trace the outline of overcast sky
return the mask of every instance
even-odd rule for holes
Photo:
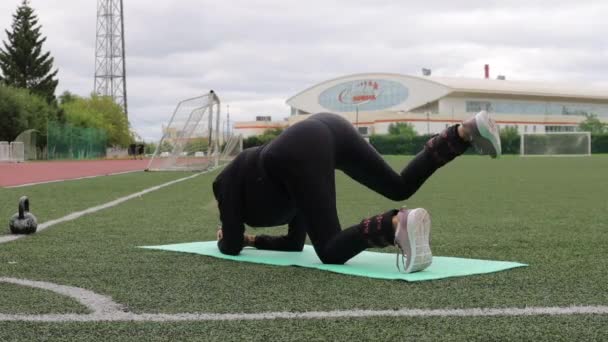
[[[230,105],[231,116],[239,120],[252,120],[257,115],[270,115],[276,120],[288,116],[287,98],[308,87],[328,79],[354,73],[383,72],[419,75],[422,67],[432,68],[434,76],[483,77],[483,64],[491,64],[492,77],[502,73],[512,80],[527,80],[588,83],[604,87],[608,85],[608,1],[467,0],[463,1],[305,0],[226,0],[222,1],[192,0],[166,1],[124,0],[130,122],[135,131],[147,140],[159,139],[162,124],[167,121],[178,100],[216,90],[225,105]],[[32,0],[31,5],[36,11],[48,40],[44,48],[51,51],[59,72],[58,94],[66,90],[85,96],[93,91],[96,17],[96,0]],[[22,0],[1,0],[0,5],[0,28],[8,29],[12,22],[12,15]]]

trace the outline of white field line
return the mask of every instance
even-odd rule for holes
[[[142,170],[134,170],[132,171],[128,171],[112,173],[105,174],[99,175],[89,176],[74,178],[59,179],[55,180],[30,183],[18,185],[12,186],[3,187],[9,189],[26,187],[45,184],[55,183],[59,182],[72,181],[80,180],[89,179],[108,176],[122,175],[131,173],[140,172],[145,172]]]
[[[6,278],[0,277],[0,283],[6,283],[47,290],[74,299],[89,309],[93,314],[110,313],[122,312],[124,311],[122,306],[116,303],[109,297],[97,294],[91,291],[75,287],[53,284],[54,283],[11,278]]]
[[[85,215],[97,212],[120,204],[129,200],[166,187],[180,182],[188,180],[203,174],[204,173],[196,173],[194,175],[182,178],[149,188],[144,190],[115,200],[107,203],[69,214],[61,218],[49,221],[38,225],[37,232],[42,231],[54,225],[77,219]],[[9,235],[5,236],[0,236],[0,244],[20,239],[25,237],[28,235]]]
[[[99,295],[87,290],[45,282],[34,281],[10,278],[0,278],[0,282],[25,286],[47,290],[73,298],[93,312],[89,314],[55,314],[35,315],[13,314],[0,314],[0,321],[62,322],[138,321],[161,322],[190,321],[222,321],[296,319],[328,319],[351,318],[390,317],[475,317],[498,316],[546,316],[569,315],[608,315],[608,306],[535,307],[517,308],[485,308],[457,309],[411,309],[389,310],[350,310],[295,312],[235,313],[228,314],[208,313],[149,314],[138,314],[126,311],[123,306],[114,302],[110,297]]]

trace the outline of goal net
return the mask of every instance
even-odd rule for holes
[[[24,143],[22,142],[15,141],[10,143],[10,153],[11,161],[14,162],[24,162],[25,160],[25,154]]]
[[[220,137],[219,130],[220,100],[212,90],[209,94],[182,101],[178,104],[168,124],[163,127],[163,135],[148,165],[148,171],[200,171],[209,169],[218,165],[220,158]]]
[[[24,157],[23,155],[24,160],[38,160],[38,152],[37,143],[38,131],[34,129],[30,129],[21,133],[15,138],[15,142],[19,142],[23,143],[24,153]]]
[[[522,134],[521,139],[520,154],[523,156],[587,156],[591,155],[591,136],[589,132],[555,132],[551,133],[528,133]]]
[[[242,135],[233,135],[226,138],[220,155],[220,163],[228,162],[235,158],[243,149],[243,140]]]

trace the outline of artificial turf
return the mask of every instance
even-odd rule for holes
[[[41,280],[88,289],[106,295],[137,313],[217,312],[224,313],[279,311],[315,311],[361,309],[434,308],[482,308],[585,305],[608,305],[605,247],[608,243],[608,180],[608,155],[586,158],[530,158],[508,157],[496,161],[467,155],[438,171],[412,198],[402,203],[392,202],[337,173],[338,209],[343,226],[357,223],[363,218],[403,205],[428,208],[433,220],[433,253],[439,255],[526,262],[530,267],[494,274],[413,284],[367,279],[292,267],[277,267],[239,263],[193,255],[143,250],[135,246],[212,240],[219,220],[210,185],[216,173],[203,175],[127,202],[122,205],[66,223],[25,239],[0,246],[0,276]],[[447,340],[502,339],[506,340],[572,338],[582,334],[589,340],[606,335],[606,316],[573,316],[563,317],[461,318],[382,318],[298,321],[282,320],[272,322],[110,323],[33,324],[29,323],[0,323],[0,341],[3,333],[12,338],[25,327],[58,337],[104,340],[109,336],[148,340],[179,339],[215,339],[232,340],[245,338],[287,340],[343,339],[360,335],[362,339],[412,337],[418,340]],[[27,291],[17,291],[12,300],[15,306],[0,302],[0,311],[5,313],[28,312]],[[121,188],[127,194],[161,181],[156,174],[144,174]],[[67,197],[94,198],[86,186],[64,191]],[[397,170],[407,162],[408,157],[386,157]],[[280,234],[284,228],[251,231]],[[111,176],[104,187],[113,188]],[[7,207],[2,196],[0,208]],[[380,251],[395,252],[391,247]]]
[[[51,183],[15,188],[0,188],[0,218],[6,218],[7,223],[9,218],[18,211],[18,203],[21,196],[28,196],[30,203],[30,209],[40,223],[61,217],[70,213],[108,202],[118,198],[177,178],[184,177],[183,173],[166,172],[150,173],[137,172],[127,174]],[[0,235],[9,234],[8,223],[4,226],[0,226]]]
[[[524,317],[479,317],[457,318],[452,317],[412,318],[378,318],[303,320],[245,321],[219,322],[159,323],[30,323],[20,322],[12,323],[0,322],[0,340],[5,341],[168,341],[261,341],[265,342],[300,341],[424,341],[432,342],[441,341],[517,341],[549,341],[605,341],[608,337],[608,316],[590,316]]]
[[[44,290],[4,283],[0,283],[0,313],[25,314],[61,314],[74,313],[83,314],[90,313],[88,309],[77,302],[74,299],[57,294]],[[1,337],[0,341],[4,341]]]

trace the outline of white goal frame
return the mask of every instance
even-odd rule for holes
[[[154,153],[148,164],[147,171],[204,171],[219,165],[220,157],[220,99],[214,91],[210,91],[208,94],[180,101],[176,107],[168,123],[161,139],[158,144]],[[184,149],[187,143],[188,139],[192,138],[194,133],[199,125],[205,125],[209,137],[207,150],[203,157],[195,156],[184,156]],[[166,154],[161,153],[163,142],[167,141],[170,133],[170,129],[176,129],[176,125],[180,136],[174,144],[170,153]],[[192,103],[197,104],[192,107]],[[206,118],[207,122],[203,122]]]
[[[591,156],[591,132],[531,132],[533,133],[528,132],[520,134],[520,156],[525,157],[586,157]],[[550,136],[552,135],[579,135],[587,137],[587,152],[579,154],[525,154],[525,136]]]

